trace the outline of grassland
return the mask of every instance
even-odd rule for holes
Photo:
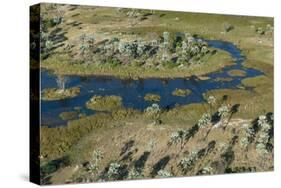
[[[112,95],[113,96],[93,96],[86,104],[87,108],[98,111],[110,111],[115,109],[118,108],[122,107],[122,98],[120,96],[116,96]]]

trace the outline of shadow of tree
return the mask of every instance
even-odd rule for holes
[[[164,169],[166,165],[167,165],[171,158],[169,155],[166,156],[160,159],[157,163],[153,165],[152,169],[153,169],[151,173],[150,173],[152,177],[155,177],[157,174],[159,170]]]
[[[134,163],[135,170],[136,169],[140,169],[138,170],[142,171],[148,158],[150,154],[150,152],[146,151],[138,158],[140,159],[137,159]]]
[[[216,174],[229,173],[227,172],[230,168],[228,167],[231,165],[235,158],[235,154],[233,150],[234,145],[236,144],[238,140],[238,136],[233,136],[230,142],[229,141],[229,146],[221,155],[220,154],[221,160],[214,161],[210,163],[210,167],[214,170],[213,171],[212,173]],[[211,150],[214,149],[214,145],[213,143],[209,143],[209,146]],[[203,170],[201,168],[197,173],[197,175],[203,174]]]
[[[210,141],[206,147],[200,150],[199,149],[198,155],[198,159],[200,159],[207,156],[208,154],[212,152],[216,145],[216,141],[212,140],[214,141]]]
[[[64,156],[64,157],[59,158],[51,161],[41,166],[40,167],[40,177],[42,184],[48,184],[49,180],[50,180],[50,176],[49,175],[55,172],[59,169],[66,166],[70,165],[70,160],[68,156]]]
[[[229,146],[223,154],[221,154],[221,157],[222,159],[225,163],[225,169],[227,169],[231,164],[234,160],[235,159],[235,155],[233,149],[234,145],[238,142],[238,136],[236,135],[234,136],[233,136],[229,144]]]
[[[238,112],[240,105],[241,104],[236,104],[232,106],[230,110],[230,115],[228,119],[226,124],[223,129],[226,130],[226,128],[232,118],[234,114]]]
[[[135,142],[134,140],[129,140],[129,141],[125,143],[123,147],[121,148],[121,152],[119,156],[121,156],[131,149],[133,146]]]
[[[238,166],[240,167],[227,168],[225,171],[225,173],[237,173],[252,172],[256,172],[256,167]]]

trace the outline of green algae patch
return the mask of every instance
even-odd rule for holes
[[[144,96],[144,100],[146,101],[155,102],[159,102],[161,100],[161,96],[156,94],[148,93]]]
[[[230,70],[229,72],[228,70],[228,75],[233,76],[243,77],[246,76],[246,72],[242,70]]]
[[[190,90],[186,89],[180,89],[176,88],[172,93],[172,95],[182,97],[184,97],[190,94],[192,92]]]
[[[54,88],[48,88],[44,90],[42,96],[42,100],[48,101],[61,100],[68,98],[72,98],[77,96],[80,92],[80,88],[78,87],[70,87],[72,88],[63,89],[65,90]]]
[[[110,96],[101,96],[95,95],[86,103],[86,107],[93,110],[100,111],[111,111],[118,108],[122,107],[122,98],[119,96],[112,95]]]

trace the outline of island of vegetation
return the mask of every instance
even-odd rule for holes
[[[146,101],[155,102],[159,102],[161,98],[161,96],[156,94],[151,93],[147,93],[144,97],[145,102]]]
[[[77,96],[80,92],[80,88],[78,87],[70,87],[72,88],[62,89],[52,88],[48,88],[44,90],[43,91],[42,100],[50,101],[55,100],[60,100],[68,98],[71,98]]]
[[[87,108],[98,111],[110,111],[114,109],[119,108],[122,106],[122,98],[119,96],[113,96],[115,95],[107,96],[100,96],[94,95],[86,104]]]
[[[176,88],[172,93],[172,95],[177,96],[184,97],[190,94],[192,92],[190,90],[186,89],[182,89]]]

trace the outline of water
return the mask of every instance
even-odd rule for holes
[[[166,79],[152,78],[136,80],[123,80],[115,77],[101,76],[88,76],[84,77],[78,76],[70,76],[66,87],[81,86],[81,92],[77,97],[56,101],[41,101],[41,124],[51,127],[66,125],[67,121],[61,120],[59,116],[60,112],[73,111],[75,107],[81,107],[81,112],[87,114],[87,115],[95,113],[95,112],[86,108],[85,103],[94,95],[118,95],[122,97],[124,106],[142,110],[152,104],[143,99],[146,93],[155,93],[161,95],[161,100],[158,104],[162,107],[172,107],[177,104],[185,104],[202,102],[204,99],[202,94],[213,89],[238,89],[242,79],[262,75],[263,73],[255,69],[247,68],[242,65],[246,58],[234,44],[228,42],[213,40],[207,40],[208,44],[213,47],[223,50],[231,54],[231,55],[235,61],[235,65],[228,66],[219,71],[204,75],[211,79],[205,80],[201,80],[194,76],[186,78]],[[41,90],[57,87],[56,80],[56,76],[47,71],[41,70]],[[176,88],[188,89],[192,91],[192,93],[185,97],[172,96],[172,93]],[[228,71],[235,69],[246,71],[246,75],[241,77],[237,76],[231,76],[227,74]],[[215,78],[231,78],[231,81],[216,81]]]

